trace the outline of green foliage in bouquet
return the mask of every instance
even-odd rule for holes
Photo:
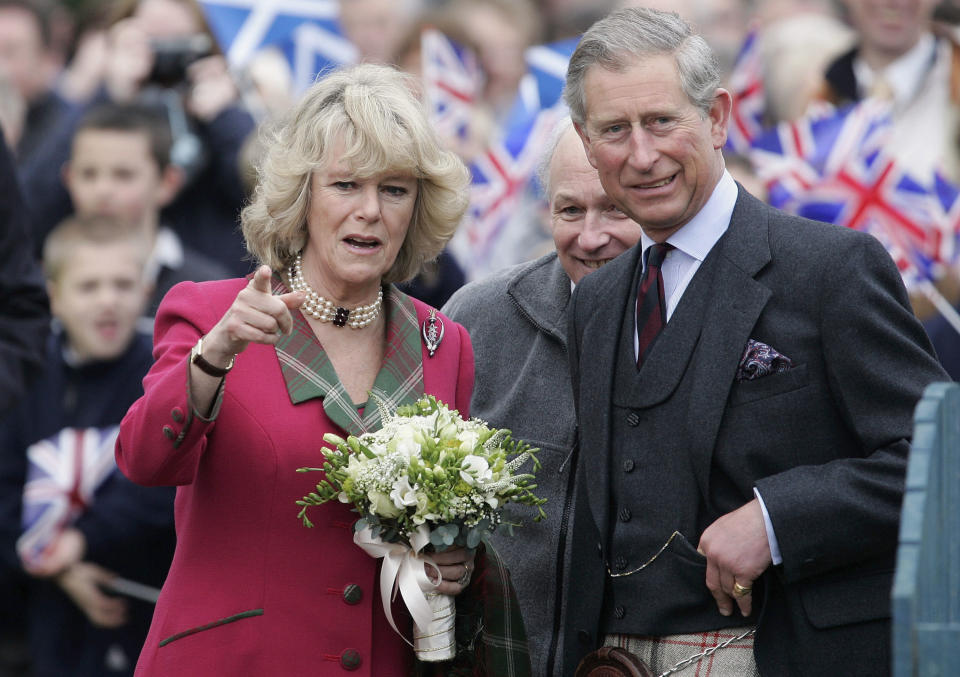
[[[322,471],[326,474],[313,491],[295,503],[302,507],[298,515],[305,526],[312,527],[306,509],[335,499],[350,504],[361,516],[355,525],[355,531],[368,527],[385,542],[409,542],[412,535],[427,528],[431,545],[438,551],[457,546],[473,548],[489,537],[501,522],[503,505],[509,502],[537,507],[537,522],[545,516],[542,506],[546,501],[534,495],[533,473],[518,473],[520,466],[531,459],[535,470],[540,468],[535,448],[511,438],[509,429],[492,429],[479,419],[465,419],[431,395],[390,413],[379,399],[371,395],[379,410],[383,426],[379,431],[346,438],[327,433],[323,440],[335,448],[325,451],[326,459],[322,468],[299,468],[298,472]]]

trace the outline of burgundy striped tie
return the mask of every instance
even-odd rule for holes
[[[641,367],[644,359],[666,322],[666,311],[663,280],[661,272],[661,265],[668,251],[674,248],[670,243],[653,244],[645,253],[648,261],[641,277],[637,299],[637,327],[639,348],[637,362],[637,369]]]

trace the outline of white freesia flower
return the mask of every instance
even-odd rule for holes
[[[410,484],[408,478],[405,474],[395,481],[393,489],[389,495],[394,504],[399,510],[403,510],[405,507],[417,505],[418,502],[417,493]]]
[[[372,489],[367,492],[367,497],[371,505],[371,512],[382,517],[393,518],[397,517],[401,514],[402,510],[394,505],[394,503],[390,497],[384,493]]]
[[[475,449],[479,440],[479,434],[477,431],[468,429],[460,432],[458,438],[461,442],[460,447],[461,451],[469,453]]]
[[[461,478],[468,484],[472,486],[477,483],[483,483],[491,479],[492,474],[487,459],[483,457],[474,455],[468,455],[462,460],[460,474]]]

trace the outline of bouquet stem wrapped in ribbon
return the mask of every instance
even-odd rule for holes
[[[360,517],[354,525],[354,542],[372,556],[383,559],[380,581],[382,603],[391,626],[399,633],[390,613],[390,602],[399,591],[414,621],[414,648],[420,661],[447,661],[455,655],[454,598],[436,592],[440,572],[428,553],[454,547],[474,548],[487,539],[502,522],[503,505],[510,502],[537,507],[537,521],[543,518],[542,500],[534,494],[534,474],[517,472],[522,464],[531,459],[535,470],[540,467],[533,448],[511,438],[508,430],[491,428],[478,419],[465,420],[431,395],[391,412],[374,396],[384,426],[376,432],[345,439],[328,433],[323,439],[336,448],[325,451],[326,459],[322,468],[300,468],[297,472],[320,471],[326,473],[314,490],[296,503],[301,507],[298,517],[309,527],[308,509],[335,499],[351,504]],[[426,567],[435,569],[437,584],[430,580]]]

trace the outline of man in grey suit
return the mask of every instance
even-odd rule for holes
[[[675,14],[636,8],[614,12],[585,33],[568,66],[566,97],[576,127],[608,196],[643,227],[641,244],[582,281],[571,299],[568,344],[580,432],[580,481],[574,512],[572,570],[582,572],[569,591],[563,672],[572,675],[581,657],[602,645],[626,648],[590,654],[590,664],[644,660],[657,674],[684,660],[718,675],[882,675],[889,672],[889,600],[913,408],[928,383],[947,379],[911,310],[896,267],[879,242],[864,233],[786,215],[752,198],[725,171],[722,153],[732,103],[708,46]]]
[[[514,436],[540,448],[539,458],[543,466],[537,477],[537,495],[548,499],[546,519],[537,524],[528,519],[512,536],[503,527],[494,537],[494,544],[509,568],[524,618],[534,673],[537,677],[561,675],[558,648],[563,601],[561,581],[570,575],[565,557],[569,551],[568,530],[575,478],[571,457],[575,434],[575,420],[566,351],[567,308],[572,286],[634,245],[640,237],[640,227],[626,216],[605,194],[595,170],[588,162],[578,137],[568,119],[559,126],[539,174],[547,197],[555,251],[536,260],[515,266],[458,289],[442,311],[468,329],[474,346],[476,373],[470,413],[496,426],[511,429]]]

